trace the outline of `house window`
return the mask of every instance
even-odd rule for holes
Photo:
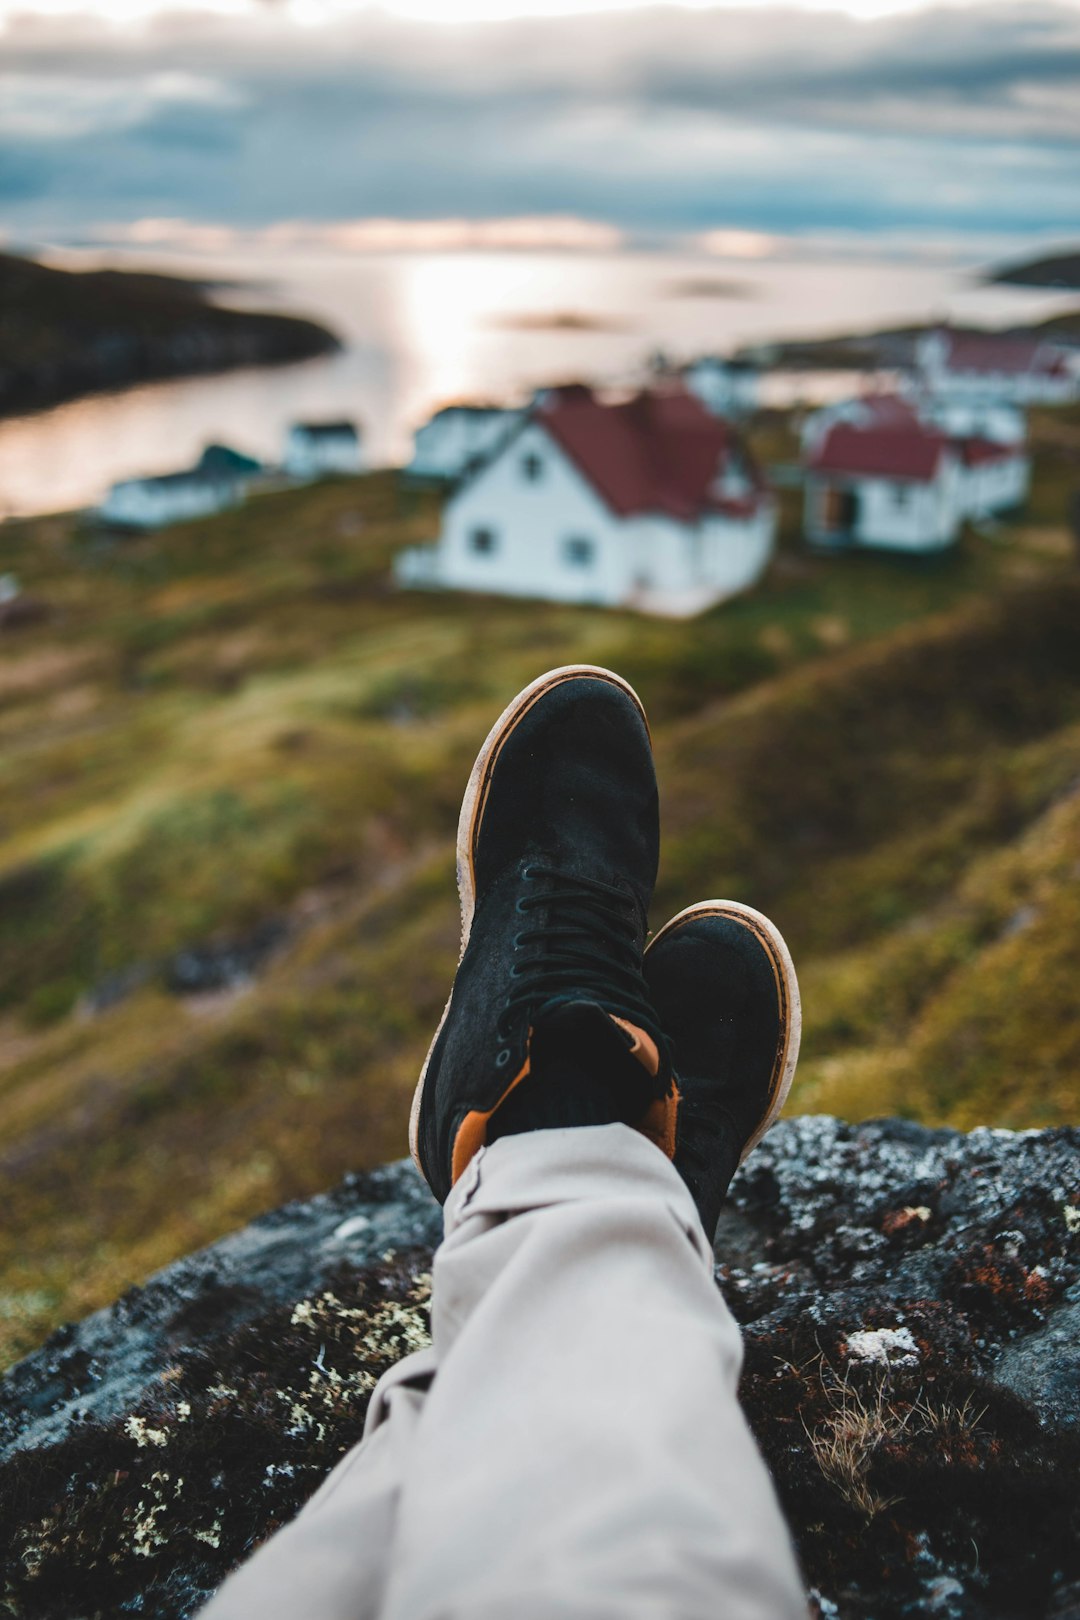
[[[902,509],[910,506],[914,492],[913,487],[905,483],[898,483],[894,487],[896,505]]]
[[[492,555],[497,548],[497,541],[495,533],[490,527],[478,527],[470,530],[468,538],[471,551],[478,554]]]
[[[529,453],[521,458],[521,467],[522,475],[525,481],[535,483],[541,479],[544,465],[542,459],[534,453]]]
[[[595,548],[592,540],[581,537],[571,537],[564,540],[562,549],[564,559],[571,567],[586,568],[591,566],[594,560]]]

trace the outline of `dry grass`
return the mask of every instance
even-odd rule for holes
[[[853,1387],[850,1377],[839,1377],[822,1357],[821,1384],[830,1408],[827,1417],[812,1430],[803,1423],[820,1472],[853,1511],[868,1522],[898,1503],[900,1496],[884,1494],[872,1478],[875,1466],[887,1449],[927,1438],[947,1465],[952,1462],[952,1453],[968,1446],[987,1409],[977,1407],[971,1393],[959,1402],[938,1402],[921,1393],[914,1403],[893,1400],[887,1371],[878,1376],[870,1390]]]
[[[402,1151],[409,1094],[456,959],[451,843],[461,785],[493,713],[540,668],[577,660],[613,665],[638,685],[655,725],[666,837],[656,919],[703,894],[726,893],[770,909],[794,946],[807,993],[806,1062],[792,1102],[863,1115],[888,1110],[1026,1124],[1076,1116],[1077,1099],[1062,972],[1040,974],[1072,925],[1064,830],[1038,832],[1080,764],[1075,681],[1042,618],[1062,610],[1012,595],[1010,546],[968,539],[954,557],[922,569],[883,558],[805,558],[790,543],[762,589],[688,625],[525,602],[397,594],[385,584],[393,550],[431,535],[437,511],[381,475],[259,499],[240,511],[117,547],[76,531],[68,519],[5,526],[6,564],[53,609],[49,620],[0,640],[0,1002],[0,1157],[5,1169],[5,1223],[0,1239],[0,1360],[29,1348],[52,1326],[268,1206]],[[240,934],[272,917],[290,924],[282,954],[249,993],[199,1004],[165,994],[160,964],[186,945]],[[150,979],[116,1007],[85,1017],[86,991],[136,964]],[[1024,554],[1033,566],[1068,603],[1069,578],[1052,552]],[[999,987],[1026,960],[1033,1018]],[[1024,1042],[1039,1093],[1011,1090]],[[989,983],[1002,1018],[992,1028],[975,1016]],[[1010,916],[1033,905],[1033,927],[1003,939]],[[926,1080],[913,1085],[912,1051]]]

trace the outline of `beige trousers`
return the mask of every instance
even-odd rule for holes
[[[202,1613],[202,1620],[669,1620],[806,1620],[806,1606],[788,1535],[766,1470],[736,1400],[742,1341],[713,1280],[712,1255],[688,1192],[669,1162],[646,1138],[620,1125],[511,1136],[479,1152],[445,1205],[446,1237],[434,1260],[433,1347],[407,1358],[384,1375],[373,1397],[362,1442],[344,1458],[298,1517],[234,1574]]]

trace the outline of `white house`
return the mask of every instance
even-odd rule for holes
[[[255,459],[224,445],[212,444],[204,449],[195,467],[173,474],[124,480],[113,485],[97,513],[103,520],[121,527],[154,528],[209,515],[239,504],[264,472],[261,464]]]
[[[304,480],[339,474],[356,474],[362,470],[360,434],[352,421],[297,422],[291,427],[287,436],[284,459],[284,470],[292,477]]]
[[[1028,434],[1024,410],[1015,405],[999,399],[973,397],[967,398],[937,394],[919,394],[913,397],[919,418],[934,424],[952,438],[976,438],[1004,445],[1023,445]]]
[[[243,498],[244,486],[237,480],[192,469],[185,472],[127,480],[113,484],[97,513],[104,521],[121,527],[156,528],[183,521],[207,516],[239,504]]]
[[[937,430],[919,423],[862,426],[843,420],[834,422],[812,446],[806,459],[804,533],[812,543],[831,548],[870,547],[913,553],[940,551],[955,541],[966,507],[969,491],[960,449]]]
[[[540,396],[514,433],[448,501],[438,545],[401,553],[396,574],[402,583],[635,609],[673,617],[690,616],[755,583],[765,569],[775,541],[775,506],[757,468],[731,426],[715,418],[683,387],[647,391],[619,403],[604,403],[583,386],[551,390]]]
[[[921,335],[916,343],[916,369],[921,385],[931,393],[959,399],[988,399],[1018,405],[1070,403],[1080,398],[1080,356],[1063,346],[1041,338],[984,332],[959,332],[943,327]]]
[[[806,472],[805,533],[818,544],[839,545],[843,531],[850,531],[849,543],[910,548],[912,516],[921,504],[910,485],[924,474],[902,472],[908,466],[929,467],[938,441],[943,440],[955,465],[949,473],[936,461],[929,482],[939,481],[950,490],[947,502],[937,501],[939,520],[935,525],[928,514],[935,500],[923,489],[924,548],[950,543],[964,517],[984,517],[1021,506],[1029,489],[1030,461],[1024,442],[1024,417],[1016,407],[992,401],[954,400],[912,392],[908,397],[882,392],[832,403],[809,416],[801,429]],[[887,499],[880,482],[889,471],[896,473],[894,499]],[[945,509],[955,505],[955,522],[951,527]],[[853,502],[862,515],[858,524],[852,523]],[[896,496],[905,509],[902,524]]]
[[[484,405],[454,404],[441,409],[417,430],[414,440],[414,455],[405,470],[412,479],[441,483],[451,483],[477,468],[515,428],[523,413],[519,410]]]
[[[701,357],[685,367],[681,374],[686,388],[698,398],[712,414],[725,418],[741,418],[751,414],[757,409],[759,397],[759,369],[750,362],[733,358]]]

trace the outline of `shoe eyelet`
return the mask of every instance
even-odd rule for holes
[[[505,1067],[510,1060],[511,1056],[510,1050],[504,1047],[497,1055],[495,1061],[496,1067],[500,1069]]]

